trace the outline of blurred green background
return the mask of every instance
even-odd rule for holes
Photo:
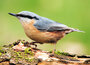
[[[66,36],[61,40],[57,43],[57,45],[56,49],[62,51],[71,53],[80,54],[90,54],[90,34],[89,36],[90,32],[90,0],[0,0],[0,43],[1,47],[2,45],[11,43],[19,39],[23,39],[31,41],[29,38],[27,38],[21,25],[19,21],[19,20],[14,17],[13,17],[8,14],[9,12],[12,13],[17,13],[23,11],[29,11],[37,13],[38,15],[46,17],[56,21],[67,25],[71,27],[80,29],[81,30],[85,31],[85,33],[75,32],[71,33]],[[52,50],[53,46],[52,44],[52,46],[49,44],[45,44],[43,45],[38,45],[38,47],[44,50]]]

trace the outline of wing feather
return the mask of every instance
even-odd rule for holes
[[[55,22],[55,21],[49,19],[44,17],[40,17],[40,19],[36,21],[37,22],[33,25],[39,30],[42,31],[62,31],[69,30],[69,32],[76,31],[81,32],[81,31],[77,29],[71,28],[63,24]]]

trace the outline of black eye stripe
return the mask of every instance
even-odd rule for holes
[[[23,17],[31,19],[34,19],[39,20],[39,18],[30,16],[28,15],[17,14],[17,16]]]

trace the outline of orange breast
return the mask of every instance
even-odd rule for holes
[[[37,42],[46,43],[55,43],[61,38],[64,36],[64,31],[60,32],[61,31],[48,32],[42,32],[38,30],[37,31],[37,27],[36,29],[33,25],[35,21],[32,19],[33,20],[29,23],[22,23],[22,24],[24,28],[24,30],[27,36],[31,39]]]

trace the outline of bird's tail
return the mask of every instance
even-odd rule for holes
[[[80,31],[82,30],[72,28],[72,31],[80,32],[84,32],[85,31]]]

